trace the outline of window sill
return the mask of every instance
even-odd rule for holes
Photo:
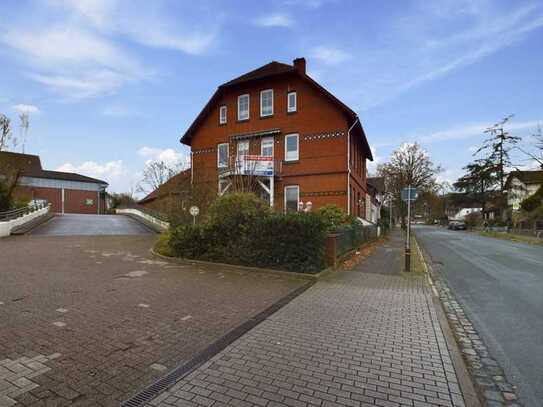
[[[283,164],[296,164],[300,162],[299,158],[298,160],[283,160]]]
[[[274,114],[269,115],[261,116],[260,117],[261,120],[265,119],[269,119],[274,117]]]
[[[222,127],[227,125],[227,122],[223,123],[219,123],[219,127]]]
[[[292,115],[297,113],[297,110],[293,111],[287,111],[287,115]]]
[[[245,119],[237,119],[236,122],[239,123],[247,122],[251,119],[249,118]]]

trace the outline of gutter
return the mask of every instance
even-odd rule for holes
[[[359,120],[358,116],[356,116],[356,120],[353,123],[348,130],[347,135],[347,190],[347,196],[348,200],[347,205],[347,214],[351,216],[351,200],[350,177],[351,173],[350,158],[350,133]]]

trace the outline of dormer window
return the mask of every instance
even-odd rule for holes
[[[297,93],[294,91],[290,92],[288,92],[287,97],[287,111],[288,113],[292,113],[297,111]]]
[[[268,89],[260,92],[260,115],[261,117],[272,116],[274,112],[273,109],[273,89]]]
[[[246,94],[238,96],[238,120],[248,120],[249,118],[249,103],[250,99],[249,94]]]
[[[227,107],[226,105],[222,105],[219,109],[219,124],[226,124],[227,122]]]

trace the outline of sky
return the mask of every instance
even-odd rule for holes
[[[403,1],[307,0],[241,1],[234,0],[2,0],[0,19],[0,112],[11,118],[15,137],[19,137],[18,112],[28,112],[31,121],[24,152],[41,155],[44,168],[77,172],[109,181],[111,192],[135,190],[145,163],[155,159],[171,163],[186,162],[189,150],[178,141],[219,84],[274,60],[290,64],[295,57],[306,57],[309,74],[359,114],[375,158],[368,167],[371,172],[404,142],[419,142],[444,169],[439,179],[454,182],[484,138],[483,129],[511,113],[515,115],[508,129],[513,134],[527,138],[543,120],[543,2],[539,0],[407,0]],[[517,165],[531,165],[519,156],[515,158]]]

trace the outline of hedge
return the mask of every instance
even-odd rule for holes
[[[249,266],[261,267],[300,272],[313,273],[320,271],[325,267],[324,247],[327,234],[327,223],[319,214],[309,213],[291,213],[286,215],[273,213],[267,204],[252,194],[228,194],[220,198],[211,206],[207,222],[196,225],[181,225],[171,231],[169,245],[173,253],[178,257]]]

